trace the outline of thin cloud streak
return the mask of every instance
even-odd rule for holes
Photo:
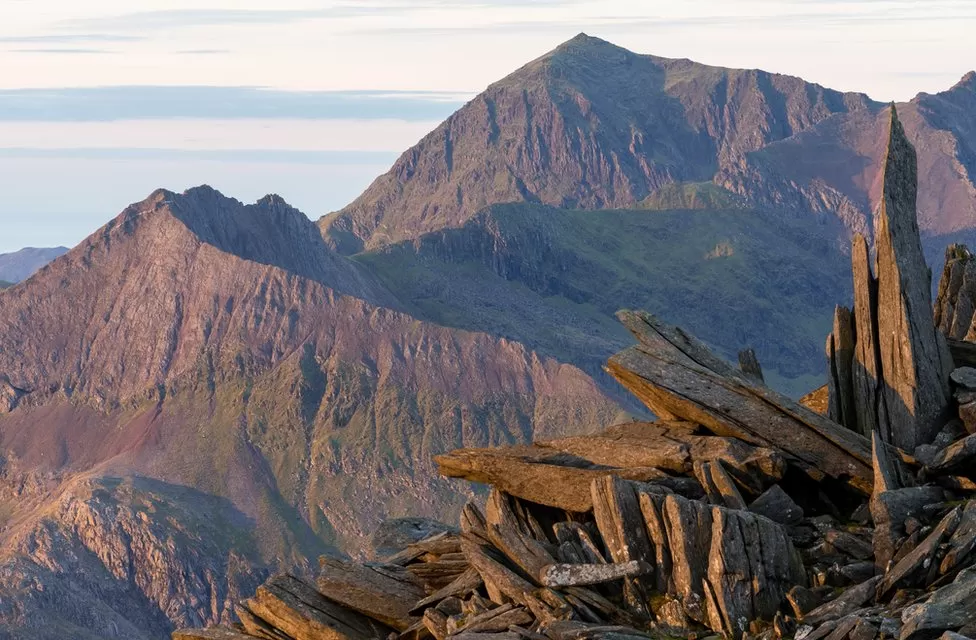
[[[395,119],[412,122],[441,120],[461,106],[469,96],[437,92],[355,91],[282,91],[248,87],[210,87],[123,86],[113,87],[12,90],[0,90],[0,121],[106,122],[128,120],[173,118],[244,119],[298,119],[319,120],[351,118],[368,120]],[[214,54],[224,52],[203,50],[189,53]]]

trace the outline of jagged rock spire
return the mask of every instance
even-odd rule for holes
[[[884,440],[911,452],[917,445],[931,442],[943,424],[950,397],[948,382],[953,363],[944,337],[936,328],[932,318],[931,273],[925,262],[919,232],[916,207],[917,193],[917,158],[915,150],[908,140],[892,104],[890,132],[884,165],[883,188],[877,236],[878,320],[878,344],[884,383],[881,388],[882,401],[885,405],[887,424],[881,424]]]
[[[852,429],[866,435],[877,429],[883,441],[912,452],[918,444],[930,443],[944,423],[950,396],[948,384],[953,363],[944,336],[937,328],[932,316],[931,273],[925,262],[917,223],[917,158],[892,105],[889,137],[883,168],[883,191],[877,222],[875,270],[872,274],[867,242],[863,236],[855,235],[852,256],[855,298],[853,323],[855,344],[851,375],[837,369],[844,367],[844,359],[837,356],[840,345],[849,348],[849,328],[837,322],[827,344],[832,385],[830,402],[837,419]],[[851,420],[849,411],[841,410],[852,401],[855,407],[856,420]]]

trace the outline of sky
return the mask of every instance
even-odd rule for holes
[[[879,100],[907,100],[919,92],[945,90],[976,65],[976,0],[301,0],[0,0],[0,253],[28,246],[74,245],[126,207],[161,186],[178,192],[205,183],[248,203],[275,192],[314,218],[345,206],[405,150],[488,85],[582,31],[635,51],[729,67],[756,68],[796,75],[835,89],[863,91]]]

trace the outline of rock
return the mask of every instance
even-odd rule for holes
[[[858,427],[857,431],[861,433],[873,433],[880,423],[879,409],[883,409],[883,405],[879,405],[879,388],[882,378],[882,372],[877,333],[878,295],[878,282],[871,270],[868,245],[863,235],[856,233],[852,242],[852,264],[854,299],[853,315],[856,335],[855,354],[852,364],[852,376]]]
[[[965,338],[971,327],[976,306],[976,262],[967,247],[961,244],[952,244],[947,247],[944,269],[939,285],[935,306],[934,320],[938,329],[949,338],[960,340]]]
[[[438,590],[416,603],[411,609],[409,613],[415,615],[427,608],[436,605],[440,602],[449,598],[464,596],[481,586],[483,582],[480,575],[477,570],[470,568],[462,574],[450,584]]]
[[[622,311],[617,315],[638,340],[639,344],[612,357],[606,368],[619,382],[658,415],[698,422],[715,434],[738,438],[756,446],[778,448],[790,457],[790,462],[817,480],[825,475],[843,480],[866,493],[870,491],[870,450],[866,439],[804,408],[787,398],[751,381],[710,352],[704,345],[678,328],[667,325],[649,314]]]
[[[755,447],[735,438],[727,438],[702,434],[699,426],[692,423],[671,421],[667,422],[632,422],[614,426],[599,434],[536,442],[536,446],[559,451],[604,468],[615,469],[628,469],[656,468],[675,473],[690,473],[695,463],[713,463],[720,460],[736,481],[746,489],[757,494],[771,484],[780,480],[786,470],[786,463],[781,453],[767,448]]]
[[[635,484],[606,475],[603,479],[594,481],[592,487],[593,512],[598,528],[612,560],[620,565],[634,561],[654,567],[656,555],[644,521]],[[649,594],[653,589],[655,577],[635,577],[624,581],[624,597],[631,610],[645,617],[650,617],[651,612],[647,604]]]
[[[527,606],[526,596],[536,591],[536,586],[526,580],[510,569],[498,558],[493,556],[492,551],[484,545],[483,541],[467,533],[462,533],[462,548],[465,556],[472,567],[477,570],[485,584],[493,600],[500,604],[505,603],[495,599],[502,596],[516,602]]]
[[[364,566],[324,556],[320,560],[320,572],[317,582],[319,592],[336,603],[367,616],[401,632],[419,621],[409,613],[414,605],[426,595],[422,583],[406,570],[396,566]]]
[[[746,503],[732,479],[722,465],[721,461],[713,462],[696,462],[694,468],[695,475],[699,482],[705,490],[706,495],[711,503],[733,509],[746,509]]]
[[[739,352],[739,367],[743,374],[759,384],[765,384],[765,382],[761,366],[754,350],[750,348]]]
[[[879,630],[879,626],[867,619],[858,619],[857,624],[848,636],[850,640],[875,640]]]
[[[371,550],[373,558],[387,558],[404,550],[410,545],[446,531],[455,531],[457,529],[444,524],[427,518],[408,517],[387,520],[381,523],[374,533],[370,542]]]
[[[949,540],[948,545],[948,550],[940,565],[940,573],[945,576],[962,567],[965,562],[972,560],[972,555],[976,548],[976,501],[969,501],[964,508],[961,515],[961,521]]]
[[[737,638],[744,633],[750,620],[772,619],[789,589],[806,579],[800,558],[784,529],[776,523],[750,512],[706,505],[674,495],[659,495],[643,493],[640,497],[642,510],[653,538],[666,536],[667,545],[656,545],[668,555],[665,559],[655,556],[659,572],[671,571],[670,578],[659,576],[659,583],[667,586],[668,594],[679,599],[689,617]]]
[[[882,193],[876,238],[878,297],[878,340],[883,384],[879,390],[884,407],[879,424],[885,440],[911,453],[917,445],[931,442],[945,421],[950,399],[948,380],[953,364],[945,338],[935,327],[932,319],[931,275],[924,258],[919,233],[916,207],[917,191],[917,158],[892,105],[889,139],[884,163]]]
[[[564,564],[550,565],[544,568],[540,574],[539,579],[544,586],[554,587],[585,586],[606,583],[630,577],[635,577],[652,573],[654,568],[646,563],[638,561],[632,561],[621,564]]]
[[[835,599],[820,606],[801,617],[804,624],[817,625],[830,621],[839,619],[849,615],[862,607],[867,603],[874,599],[877,588],[882,580],[882,576],[876,576],[861,584],[850,588]]]
[[[226,627],[213,627],[215,628],[196,630],[190,629],[178,630],[172,633],[172,640],[244,640],[253,639],[253,637]]]
[[[798,619],[803,619],[804,615],[815,609],[823,603],[823,596],[805,587],[797,585],[790,589],[786,594],[786,598]]]
[[[873,561],[867,561],[855,563],[841,567],[840,572],[851,584],[859,584],[868,580],[876,575],[876,567]]]
[[[928,467],[932,471],[938,473],[952,473],[964,470],[969,471],[976,460],[976,435],[971,435],[950,445],[936,455],[934,459]]]
[[[761,495],[748,507],[750,511],[766,517],[773,521],[787,526],[797,524],[802,521],[804,514],[803,509],[797,505],[787,493],[778,485],[774,485]]]
[[[957,507],[944,517],[937,527],[910,553],[903,558],[885,575],[882,583],[879,588],[879,596],[883,597],[892,592],[895,588],[903,586],[928,586],[929,581],[926,576],[934,560],[936,552],[941,544],[952,536],[962,520],[962,507]]]
[[[958,411],[958,415],[964,426],[967,433],[972,434],[976,434],[976,401],[970,401],[965,403],[960,403]]]
[[[906,536],[905,523],[909,518],[922,516],[924,506],[942,501],[944,496],[943,490],[937,487],[916,487],[885,491],[877,494],[871,498],[871,512],[875,527],[873,541],[876,563],[881,571],[887,570],[888,564],[894,558],[899,542]]]
[[[862,431],[858,421],[855,404],[857,399],[854,392],[853,363],[855,345],[853,319],[850,310],[839,305],[835,310],[833,331],[827,338],[828,374],[828,388],[829,400],[827,417],[851,430],[857,431],[866,437],[870,435],[869,431]]]
[[[908,607],[902,614],[903,628],[898,640],[917,640],[937,637],[943,630],[958,630],[965,626],[976,622],[976,600],[973,596],[976,591],[976,568],[961,572],[954,582],[938,590],[924,603]]]
[[[262,620],[297,640],[370,640],[376,637],[386,637],[392,630],[357,613],[348,610],[325,598],[314,589],[291,576],[282,574],[274,577],[258,589],[256,596],[247,602],[247,608]]]
[[[874,551],[872,544],[855,535],[843,531],[835,530],[831,530],[825,536],[825,540],[836,550],[856,560],[864,560],[873,557]]]
[[[593,507],[590,487],[593,482],[610,474],[641,481],[668,481],[669,475],[656,468],[633,469],[609,469],[552,449],[522,446],[503,449],[470,449],[457,451],[434,458],[442,475],[490,485],[508,494],[539,504],[575,512],[589,512]]]
[[[976,391],[976,368],[970,367],[961,367],[952,371],[950,375],[951,381],[959,388],[970,391]]]

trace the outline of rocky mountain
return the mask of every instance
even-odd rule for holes
[[[0,254],[0,288],[19,282],[27,278],[42,267],[69,250],[65,247],[58,247],[54,248],[26,248],[13,253]]]
[[[456,513],[467,494],[434,474],[431,457],[456,446],[519,442],[611,421],[620,409],[584,372],[509,340],[430,324],[399,311],[390,293],[358,264],[327,250],[312,221],[274,196],[249,207],[202,187],[182,195],[161,191],[131,208],[21,286],[0,293],[0,447],[3,451],[4,528],[0,536],[0,570],[24,588],[4,591],[0,629],[30,629],[29,637],[86,637],[97,637],[113,624],[124,637],[155,638],[174,624],[225,620],[237,595],[270,567],[306,571],[305,560],[337,548],[361,550],[373,529],[385,518],[415,512],[444,519]]]
[[[885,123],[883,107],[860,94],[843,94],[788,77],[639,55],[581,35],[486,90],[405,155],[349,207],[314,224],[275,195],[247,206],[207,188],[151,194],[21,285],[0,292],[0,573],[0,622],[0,636],[161,638],[170,628],[228,622],[235,601],[276,569],[309,573],[308,561],[323,553],[359,553],[384,518],[412,515],[453,522],[472,488],[436,477],[432,456],[457,448],[514,444],[589,431],[639,409],[601,369],[606,358],[632,341],[612,316],[619,306],[641,307],[688,328],[725,356],[755,346],[770,384],[797,395],[823,383],[823,345],[836,303],[852,297],[848,235],[871,230],[873,203],[881,193],[873,174],[885,150],[869,132]],[[973,169],[972,77],[952,90],[898,107],[907,133],[919,152],[921,223],[931,249],[976,227],[966,200]]]
[[[412,237],[446,226],[457,226],[488,205],[500,202],[538,202],[566,208],[601,209],[633,206],[669,184],[711,181],[718,173],[738,171],[750,153],[809,129],[836,114],[877,111],[880,106],[861,94],[842,94],[798,79],[759,71],[732,70],[632,53],[609,43],[582,34],[487,89],[399,159],[389,173],[379,178],[363,195],[337,215],[323,218],[322,227],[332,244],[347,254]]]

